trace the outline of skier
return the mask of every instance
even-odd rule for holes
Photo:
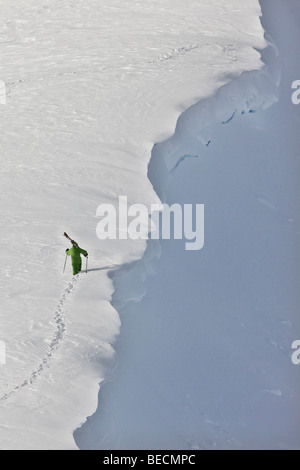
[[[82,260],[81,259],[81,254],[87,257],[88,255],[87,251],[80,248],[77,243],[72,241],[73,245],[70,249],[66,249],[66,254],[71,256],[71,260],[73,269],[73,275],[75,275],[79,272],[81,271]]]

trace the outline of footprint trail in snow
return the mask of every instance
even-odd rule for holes
[[[50,364],[55,352],[59,346],[64,337],[66,331],[66,327],[64,318],[65,308],[65,304],[70,295],[74,290],[79,278],[79,275],[75,275],[72,279],[63,293],[60,299],[53,319],[56,325],[56,329],[50,342],[48,350],[37,367],[32,371],[31,375],[20,384],[18,385],[9,392],[4,394],[0,399],[0,403],[5,401],[17,392],[21,390],[25,387],[34,383],[34,382]]]

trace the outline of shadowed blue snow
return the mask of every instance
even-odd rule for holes
[[[230,117],[231,118],[229,118],[225,121],[223,121],[223,124],[226,124],[230,122],[234,117],[236,113],[236,111],[234,111]]]
[[[198,139],[197,122],[188,119],[210,102],[200,103],[181,117],[180,135],[154,147],[148,174],[154,187],[165,203],[205,203],[205,247],[197,252],[184,251],[184,241],[160,241],[161,256],[155,259],[158,242],[150,241],[143,261],[124,268],[113,277],[117,289],[112,302],[119,310],[122,322],[121,334],[116,347],[118,362],[113,378],[100,389],[98,410],[74,436],[80,448],[115,449],[197,449],[300,448],[299,369],[291,363],[291,342],[300,337],[299,306],[299,240],[300,232],[299,209],[299,129],[300,109],[291,104],[291,82],[300,77],[300,67],[297,52],[300,37],[300,8],[296,1],[262,0],[264,26],[279,47],[279,63],[282,69],[279,101],[268,109],[249,114],[239,111],[226,125],[214,124],[204,130],[210,141],[209,148]],[[176,172],[167,173],[168,162],[175,162]],[[241,79],[237,79],[230,88],[238,87]],[[143,299],[139,302],[130,302],[130,298]],[[200,158],[184,158],[189,154]],[[152,258],[151,273],[148,258]]]
[[[174,166],[171,171],[173,171],[178,168],[179,165],[187,158],[198,158],[198,155],[183,155],[177,162]]]

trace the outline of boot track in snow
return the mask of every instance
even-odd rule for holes
[[[32,371],[31,375],[20,384],[18,385],[9,392],[4,394],[0,399],[1,402],[3,402],[10,398],[12,395],[21,390],[25,387],[34,383],[35,381],[50,364],[55,352],[59,346],[65,336],[66,328],[64,316],[65,312],[65,304],[70,295],[74,290],[79,278],[79,275],[75,275],[69,283],[67,287],[64,291],[60,299],[53,319],[56,325],[56,329],[50,342],[49,346],[48,351],[42,359],[38,366]]]

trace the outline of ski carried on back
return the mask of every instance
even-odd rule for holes
[[[73,272],[74,275],[81,271],[81,259],[80,255],[82,254],[86,259],[86,267],[85,272],[87,273],[88,256],[88,252],[84,249],[80,248],[76,241],[70,238],[66,232],[64,232],[64,236],[71,242],[73,246],[71,249],[67,249],[66,252],[66,257],[63,272],[64,274],[66,264],[67,256],[70,255],[71,257]],[[73,249],[76,248],[76,250]]]
[[[76,243],[78,242],[76,242],[70,238],[66,232],[64,232],[64,236],[72,243],[72,245],[78,248],[79,248],[78,244]]]

